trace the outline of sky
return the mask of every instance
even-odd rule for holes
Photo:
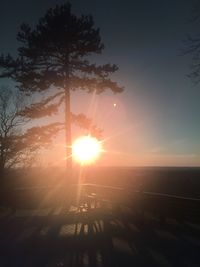
[[[191,22],[191,18],[194,1],[187,0],[170,0],[166,1],[154,0],[150,1],[106,0],[71,0],[72,10],[76,15],[87,14],[93,15],[95,26],[100,28],[100,32],[105,49],[102,55],[95,58],[98,63],[116,63],[120,68],[111,78],[124,87],[124,93],[113,95],[110,91],[97,96],[80,92],[72,93],[72,112],[82,112],[93,118],[94,122],[103,130],[103,147],[105,151],[98,160],[98,164],[104,165],[137,166],[200,166],[200,104],[200,85],[194,85],[187,75],[190,73],[191,55],[183,56],[181,51],[184,46],[184,40],[187,34],[195,31],[195,26]],[[22,21],[34,25],[47,9],[65,1],[48,0],[44,1],[38,0],[32,1],[22,0],[14,1],[9,0],[0,2],[0,33],[1,37],[0,52],[15,54],[17,47],[16,34]],[[54,142],[50,150],[40,154],[44,162],[48,161],[56,165],[62,164],[64,160],[64,142],[63,135],[59,135]],[[82,133],[78,129],[74,129],[74,139]]]

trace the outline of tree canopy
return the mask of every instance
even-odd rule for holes
[[[27,96],[35,94],[37,101],[24,109],[23,116],[34,119],[52,115],[58,112],[60,105],[64,103],[65,111],[65,121],[64,125],[66,134],[67,158],[71,156],[71,122],[75,122],[79,125],[88,128],[94,132],[98,129],[84,115],[71,113],[70,100],[70,92],[78,89],[83,90],[89,93],[94,91],[98,94],[103,92],[108,89],[115,93],[123,92],[123,88],[109,78],[111,74],[119,69],[115,64],[109,64],[99,65],[92,62],[92,54],[101,54],[104,48],[104,45],[101,40],[99,28],[95,28],[92,16],[88,15],[77,16],[71,13],[71,3],[65,3],[65,4],[51,8],[45,14],[33,28],[27,24],[23,23],[17,35],[17,39],[20,44],[18,51],[18,56],[15,58],[10,55],[1,55],[0,60],[0,77],[5,77],[14,79],[20,91],[24,92]],[[68,168],[72,164],[68,159]]]

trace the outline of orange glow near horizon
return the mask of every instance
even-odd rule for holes
[[[89,136],[82,136],[75,141],[72,146],[72,156],[73,154],[74,159],[82,163],[83,164],[88,164],[93,162],[97,159],[101,152],[102,151],[101,144],[96,138]]]

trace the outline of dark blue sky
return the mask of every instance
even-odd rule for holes
[[[99,62],[109,62],[119,64],[119,72],[112,77],[125,87],[125,91],[122,95],[114,97],[105,95],[118,103],[124,114],[118,117],[115,126],[104,125],[104,132],[111,136],[114,131],[120,132],[123,128],[125,132],[112,140],[108,147],[112,147],[116,151],[122,151],[127,159],[128,165],[134,164],[155,165],[200,165],[200,104],[200,85],[194,86],[187,76],[190,71],[191,56],[182,56],[180,51],[183,46],[183,40],[187,33],[194,31],[195,26],[190,21],[194,1],[186,0],[151,1],[91,0],[72,0],[72,10],[77,14],[93,14],[96,26],[100,27],[102,39],[105,44],[105,50],[102,56],[97,58]],[[8,0],[1,3],[0,12],[0,33],[1,37],[0,52],[5,52],[15,53],[17,45],[15,37],[20,24],[25,21],[32,24],[36,23],[38,18],[42,16],[48,8],[64,2],[55,0],[41,1],[37,0],[33,1],[17,0],[16,2]],[[75,109],[80,110],[76,106],[76,97],[73,98]],[[120,157],[116,161],[121,161]]]

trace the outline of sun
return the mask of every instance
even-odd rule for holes
[[[74,159],[84,164],[88,164],[93,162],[97,159],[100,154],[101,150],[102,151],[101,147],[101,143],[95,138],[90,136],[82,136],[75,141],[72,146],[72,152]]]

